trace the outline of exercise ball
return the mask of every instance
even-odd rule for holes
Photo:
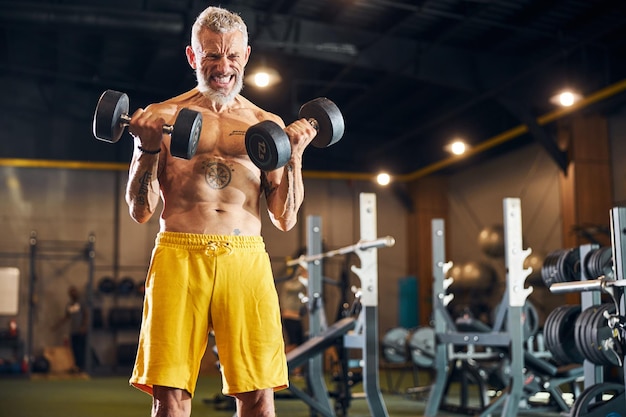
[[[476,261],[470,261],[462,264],[454,265],[448,272],[448,276],[454,278],[454,282],[450,286],[450,292],[455,292],[465,290],[487,290],[494,286],[496,279],[496,273],[492,266],[484,262]]]
[[[455,281],[453,282],[461,281],[462,279],[462,274],[463,264],[461,263],[454,263],[452,267],[448,270],[446,274],[446,278],[451,278]]]
[[[496,279],[496,273],[492,266],[486,263],[477,261],[469,261],[463,265],[462,272],[462,279],[469,288],[482,289],[488,289],[492,287]]]
[[[490,257],[499,258],[504,256],[504,229],[502,225],[492,225],[483,228],[478,235],[478,244],[483,253]]]

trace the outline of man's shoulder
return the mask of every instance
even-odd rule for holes
[[[146,110],[159,114],[167,119],[169,117],[173,117],[181,108],[185,107],[189,107],[193,103],[194,89],[174,97],[158,102],[152,103],[146,106]]]
[[[281,124],[283,123],[281,117],[256,105],[248,99],[241,95],[238,95],[236,99],[239,108],[251,111],[255,113],[256,117],[259,121],[266,120],[271,120]]]
[[[150,105],[156,108],[167,108],[178,107],[183,106],[184,107],[194,103],[202,97],[200,92],[194,89],[188,91],[160,102]]]

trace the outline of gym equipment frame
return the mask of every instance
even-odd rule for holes
[[[433,273],[433,309],[435,336],[435,377],[425,409],[425,416],[434,417],[444,405],[444,399],[453,375],[452,367],[459,361],[463,367],[461,394],[461,405],[454,411],[475,412],[482,416],[491,415],[500,410],[502,417],[517,416],[521,403],[529,398],[530,392],[548,391],[562,411],[568,411],[568,407],[562,397],[559,385],[573,382],[582,375],[582,368],[563,373],[553,365],[526,350],[524,330],[526,317],[525,307],[527,299],[534,289],[525,287],[525,282],[532,270],[523,266],[525,258],[531,253],[531,249],[523,249],[521,208],[520,199],[507,197],[503,202],[504,233],[506,277],[506,289],[493,328],[479,322],[466,324],[453,322],[446,307],[454,296],[447,293],[447,288],[452,284],[453,278],[445,278],[445,274],[452,267],[452,262],[445,262],[445,230],[443,219],[432,219]],[[479,370],[470,367],[470,362],[485,360],[500,360],[505,356],[509,358],[508,371],[503,379],[506,384],[499,396],[490,401],[486,393],[485,384]],[[472,409],[468,404],[468,396],[465,392],[468,374],[481,389],[480,407]],[[476,346],[483,346],[485,351],[475,351]]]
[[[625,377],[626,373],[624,365],[626,358],[626,296],[624,290],[626,286],[626,207],[615,207],[610,210],[611,234],[611,245],[613,264],[613,277],[603,276],[592,279],[586,275],[585,268],[581,268],[581,281],[559,282],[550,285],[550,291],[554,293],[575,292],[581,292],[581,311],[601,304],[601,292],[609,295],[615,307],[615,312],[604,311],[602,315],[611,331],[609,337],[598,341],[603,351],[614,353]],[[626,411],[626,386],[619,384],[604,382],[603,368],[585,359],[585,371],[584,376],[585,390],[572,406],[571,417],[590,417],[621,416],[620,412]],[[580,259],[586,259],[586,255],[598,246],[584,245],[579,247]],[[607,393],[613,394],[607,399],[602,395]]]
[[[363,382],[364,392],[371,414],[378,417],[389,417],[380,389],[378,369],[378,272],[377,247],[391,246],[396,242],[390,237],[376,239],[376,195],[371,193],[360,193],[360,229],[361,239],[357,244],[321,255],[321,218],[311,215],[307,219],[307,256],[299,258],[299,262],[307,262],[309,277],[308,293],[309,305],[309,326],[310,340],[286,355],[290,370],[308,361],[307,376],[308,393],[293,385],[288,388],[292,394],[303,401],[314,411],[326,417],[336,417],[331,403],[323,372],[323,360],[321,353],[343,335],[344,349],[357,349],[362,352]],[[322,261],[324,257],[353,252],[360,258],[360,268],[352,266],[352,271],[359,277],[361,284],[361,294],[360,301],[362,308],[357,318],[350,317],[342,319],[326,329],[322,329]]]

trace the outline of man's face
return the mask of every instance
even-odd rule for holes
[[[249,46],[244,45],[243,34],[236,30],[232,32],[220,34],[205,29],[201,31],[196,42],[193,42],[193,47],[187,47],[187,55],[189,63],[195,70],[198,83],[198,89],[213,101],[219,104],[226,104],[232,101],[242,88],[243,84],[244,69],[249,57],[250,51]]]

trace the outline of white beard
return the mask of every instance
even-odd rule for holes
[[[198,89],[206,98],[219,105],[225,105],[231,103],[241,91],[243,87],[243,76],[236,74],[235,77],[235,83],[231,91],[227,94],[223,93],[222,91],[216,90],[210,87],[207,76],[206,78],[199,70],[196,70],[196,74]]]

